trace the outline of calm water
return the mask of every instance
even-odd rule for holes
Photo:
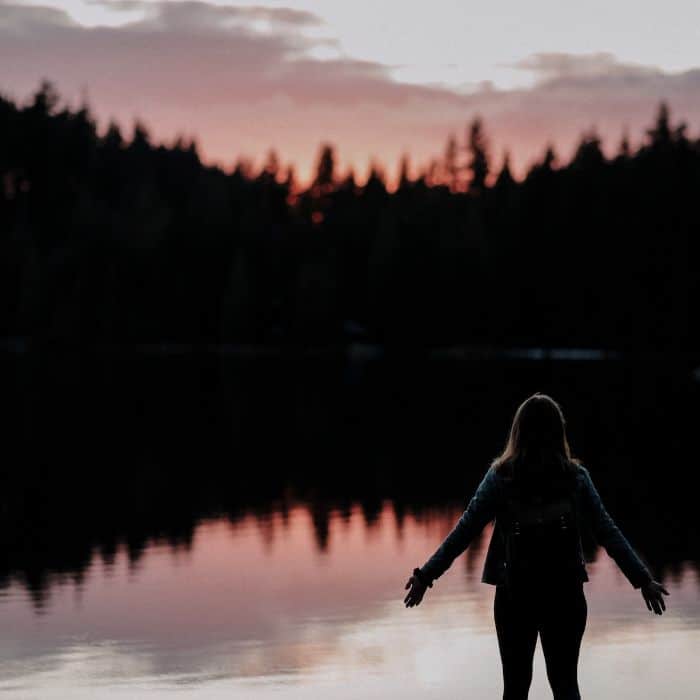
[[[188,549],[153,540],[134,567],[123,550],[108,564],[95,556],[79,585],[68,577],[52,581],[50,595],[39,612],[21,585],[11,585],[2,596],[0,691],[12,698],[166,697],[221,698],[496,698],[500,688],[500,670],[492,621],[492,588],[478,582],[488,534],[437,583],[419,609],[406,610],[402,604],[402,585],[408,572],[435,547],[458,513],[436,511],[399,520],[388,502],[369,527],[360,508],[330,515],[326,548],[319,550],[311,512],[301,505],[263,517],[244,516],[236,524],[220,518],[198,524]],[[696,699],[697,695],[697,654],[700,649],[700,589],[697,571],[685,566],[670,583],[670,612],[660,619],[648,614],[641,601],[603,553],[592,567],[592,581],[587,587],[590,615],[581,661],[582,690],[589,697]],[[542,658],[538,648],[532,698],[547,697]]]
[[[255,700],[304,698],[498,698],[501,691],[500,667],[492,618],[493,588],[479,582],[489,531],[439,580],[418,609],[403,608],[403,586],[412,568],[424,562],[451,528],[503,437],[515,404],[535,389],[554,393],[567,409],[574,448],[583,457],[612,513],[671,593],[667,615],[655,618],[604,553],[598,550],[587,589],[589,621],[581,657],[581,686],[587,698],[696,698],[700,674],[700,531],[697,520],[696,447],[700,386],[687,369],[572,362],[474,364],[451,360],[353,360],[331,356],[291,362],[272,359],[73,357],[6,357],[0,366],[6,462],[0,473],[0,693],[7,698],[242,698]],[[538,648],[532,699],[550,697]]]

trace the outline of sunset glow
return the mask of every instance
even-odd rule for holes
[[[421,6],[395,2],[354,4],[304,1],[244,3],[128,0],[16,2],[0,0],[0,61],[4,67],[0,89],[12,97],[26,99],[44,78],[53,81],[61,95],[74,104],[86,98],[103,126],[111,116],[128,130],[137,117],[145,122],[156,140],[170,141],[180,133],[195,137],[206,160],[228,167],[243,156],[259,165],[270,148],[277,149],[283,161],[297,165],[302,180],[309,175],[321,140],[337,145],[341,171],[354,165],[361,179],[373,159],[383,163],[391,176],[402,153],[408,152],[416,169],[441,153],[449,132],[462,139],[466,123],[479,113],[484,119],[496,168],[506,148],[510,148],[516,173],[540,156],[549,141],[567,158],[583,130],[597,127],[608,149],[614,149],[626,129],[633,143],[642,139],[660,100],[669,100],[674,114],[695,129],[700,122],[700,71],[694,68],[695,27],[700,21],[698,5],[674,1],[646,14],[627,1],[604,8],[597,2],[578,10],[548,2],[498,2],[492,12],[475,15],[469,3],[437,2],[428,15]],[[673,26],[674,42],[652,40],[680,12],[688,19]]]

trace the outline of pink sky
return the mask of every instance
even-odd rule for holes
[[[146,122],[155,140],[173,140],[179,133],[196,137],[204,159],[229,167],[241,155],[261,163],[270,147],[277,149],[283,161],[296,164],[302,178],[308,176],[322,140],[337,145],[341,166],[354,165],[362,175],[373,158],[381,161],[392,174],[403,151],[419,166],[441,153],[450,131],[462,140],[466,125],[476,114],[483,116],[496,168],[507,146],[518,171],[543,153],[547,142],[552,142],[566,159],[583,131],[596,126],[608,149],[614,149],[626,129],[634,144],[642,139],[662,98],[670,103],[674,117],[687,121],[694,136],[700,123],[700,68],[669,69],[619,59],[611,52],[532,51],[509,64],[509,70],[529,76],[529,82],[499,88],[488,82],[466,90],[447,83],[400,82],[391,66],[377,60],[324,51],[334,48],[334,40],[316,31],[325,21],[309,9],[275,6],[235,6],[198,2],[121,0],[90,3],[126,18],[119,25],[82,24],[60,6],[20,5],[0,0],[0,90],[6,95],[24,101],[44,77],[53,81],[62,96],[75,105],[86,95],[102,126],[113,116],[128,132],[136,117]]]

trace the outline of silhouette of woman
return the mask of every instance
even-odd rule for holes
[[[488,522],[496,521],[486,558],[482,581],[496,586],[494,613],[504,681],[503,700],[527,700],[531,680],[533,656],[539,633],[549,681],[555,700],[580,700],[577,676],[578,655],[588,612],[582,584],[588,580],[580,537],[581,527],[588,526],[634,587],[640,589],[648,609],[661,616],[665,608],[666,589],[655,581],[605,509],[587,470],[571,455],[562,410],[552,398],[538,393],[528,398],[517,409],[503,453],[495,459],[455,527],[423,567],[415,569],[406,586],[405,606],[417,606],[434,580],[443,574]]]

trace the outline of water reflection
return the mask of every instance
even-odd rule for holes
[[[590,468],[601,493],[634,542],[643,542],[649,562],[658,574],[671,575],[686,561],[700,561],[700,528],[696,517],[695,473],[697,466],[695,435],[700,408],[700,387],[682,367],[641,363],[463,361],[457,358],[383,357],[353,361],[340,352],[311,357],[168,357],[57,352],[6,356],[0,362],[4,402],[0,404],[6,461],[0,473],[0,588],[16,581],[27,587],[40,609],[55,582],[68,577],[80,582],[96,553],[109,566],[121,548],[134,568],[154,541],[185,551],[200,520],[222,515],[234,521],[254,512],[264,524],[272,511],[282,512],[295,497],[309,504],[317,547],[328,547],[330,513],[347,513],[358,502],[366,523],[376,522],[384,499],[392,499],[397,519],[448,503],[460,508],[501,444],[514,407],[532,390],[548,391],[561,400],[569,418],[571,443]]]
[[[588,592],[592,612],[583,655],[583,687],[591,697],[655,697],[673,681],[674,699],[691,697],[692,651],[698,647],[700,533],[693,477],[697,461],[695,440],[700,384],[672,367],[588,362],[467,362],[457,358],[366,358],[350,364],[343,353],[304,358],[141,357],[53,353],[15,356],[0,362],[5,461],[0,477],[0,690],[13,698],[171,697],[174,688],[186,689],[189,697],[293,698],[322,697],[497,697],[501,674],[491,619],[492,589],[479,583],[485,539],[476,543],[439,583],[419,610],[404,611],[401,588],[409,571],[424,560],[451,527],[503,438],[512,411],[523,396],[536,390],[551,392],[565,404],[575,450],[586,461],[612,513],[655,571],[672,589],[670,613],[659,620],[648,617],[639,599],[604,555],[598,555]],[[548,697],[540,663],[533,697]]]
[[[328,516],[324,547],[319,547],[313,508],[293,503],[264,517],[248,514],[234,521],[220,517],[197,524],[187,546],[179,547],[158,539],[147,543],[135,568],[126,546],[119,546],[109,562],[95,554],[79,581],[57,578],[52,582],[51,599],[38,617],[22,585],[11,583],[0,602],[2,656],[0,690],[22,697],[90,697],[90,692],[143,697],[164,697],[183,685],[194,697],[299,698],[319,693],[335,698],[392,696],[399,692],[409,697],[456,697],[467,691],[474,698],[495,698],[500,686],[499,666],[492,624],[492,588],[479,583],[487,533],[431,590],[424,606],[410,611],[403,608],[401,590],[405,575],[435,547],[458,515],[457,511],[436,510],[399,517],[388,501],[369,522],[358,503]],[[693,698],[694,653],[700,640],[700,601],[697,571],[683,565],[672,584],[670,614],[660,619],[647,615],[640,598],[603,554],[592,567],[592,582],[587,587],[591,614],[582,661],[583,687],[593,697],[628,697],[657,697],[674,674],[674,698]],[[545,692],[542,668],[533,695]]]

